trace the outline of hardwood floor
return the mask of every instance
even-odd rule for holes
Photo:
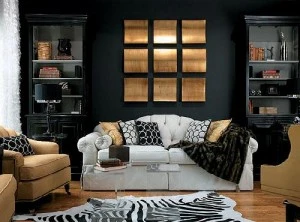
[[[244,191],[238,192],[218,191],[218,193],[228,197],[236,201],[237,205],[234,209],[242,214],[244,218],[259,222],[285,222],[285,207],[283,203],[284,197],[279,195],[268,193],[260,190],[260,184],[256,181],[254,191]],[[114,192],[100,191],[101,192],[91,191],[81,191],[79,181],[72,181],[70,186],[71,196],[67,195],[64,188],[57,189],[49,195],[37,202],[37,208],[36,206],[37,213],[64,210],[86,203],[86,201],[89,197],[106,198],[114,198]],[[193,193],[184,191],[179,192],[159,191],[152,192],[138,191],[134,191],[130,192],[124,192],[124,195],[143,196],[171,195],[175,195]],[[24,209],[24,205],[20,204],[17,204],[16,214],[21,213]]]

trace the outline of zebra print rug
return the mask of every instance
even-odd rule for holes
[[[158,221],[199,222],[203,221],[224,222],[251,222],[243,217],[239,212],[233,210],[233,207],[237,204],[231,199],[213,192],[208,192],[204,191],[186,195],[170,196],[142,197],[137,197],[129,196],[118,199],[101,199],[93,198],[89,199],[87,203],[78,207],[74,207],[68,210],[49,213],[42,213],[35,216],[29,215],[18,215],[13,218],[15,221],[22,220],[32,220],[38,222],[137,222]]]

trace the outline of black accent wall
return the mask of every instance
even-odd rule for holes
[[[242,16],[246,14],[275,15],[298,15],[299,5],[298,0],[230,0],[226,1],[218,0],[98,0],[74,1],[66,0],[62,1],[52,0],[44,0],[43,2],[36,0],[20,0],[21,29],[22,49],[26,51],[26,33],[22,27],[24,13],[57,13],[76,14],[81,13],[88,14],[90,19],[89,27],[90,31],[88,40],[91,48],[90,57],[91,76],[89,82],[91,107],[90,112],[90,129],[100,121],[127,120],[150,114],[177,114],[201,120],[209,118],[214,120],[235,117],[234,110],[243,109],[237,98],[241,93],[238,86],[244,83],[238,81],[237,75],[245,75],[241,73],[236,73],[238,65],[236,51],[235,43],[232,39],[235,32],[234,39],[239,40],[242,36],[236,28]],[[200,103],[184,103],[180,102],[172,103],[163,102],[123,103],[123,78],[128,75],[123,74],[123,19],[147,19],[152,21],[156,19],[206,19],[206,25],[207,72],[201,75],[206,77],[206,102]],[[23,54],[21,59],[22,69],[22,90],[26,96],[26,59]],[[27,114],[26,103],[22,108],[22,115]],[[178,73],[178,77],[191,75]],[[149,73],[150,81],[153,77],[153,73]]]

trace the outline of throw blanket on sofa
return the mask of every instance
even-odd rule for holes
[[[168,149],[173,148],[180,148],[184,150],[190,158],[202,168],[208,172],[217,176],[221,178],[238,184],[243,170],[247,153],[250,136],[253,136],[252,133],[245,128],[232,123],[222,135],[217,142],[212,142],[206,141],[199,143],[194,143],[187,141],[183,141],[183,140],[176,144],[170,145]]]

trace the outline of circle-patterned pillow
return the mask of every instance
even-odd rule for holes
[[[161,138],[160,133],[158,126],[159,125],[155,122],[148,122],[136,121],[136,124],[139,137],[139,145],[153,145],[164,146]]]
[[[135,121],[134,120],[130,120],[130,121],[123,122],[119,122],[119,125],[123,135],[125,141],[127,145],[137,145],[138,143],[138,134]]]
[[[202,121],[196,120],[195,120],[190,123],[184,138],[184,140],[195,143],[199,142],[203,142],[207,131],[211,122],[211,120],[210,119]]]
[[[4,149],[18,152],[22,153],[23,156],[32,155],[34,155],[35,154],[31,146],[28,141],[26,136],[22,134],[18,135],[20,136],[2,137],[0,137],[0,144],[2,144]]]

